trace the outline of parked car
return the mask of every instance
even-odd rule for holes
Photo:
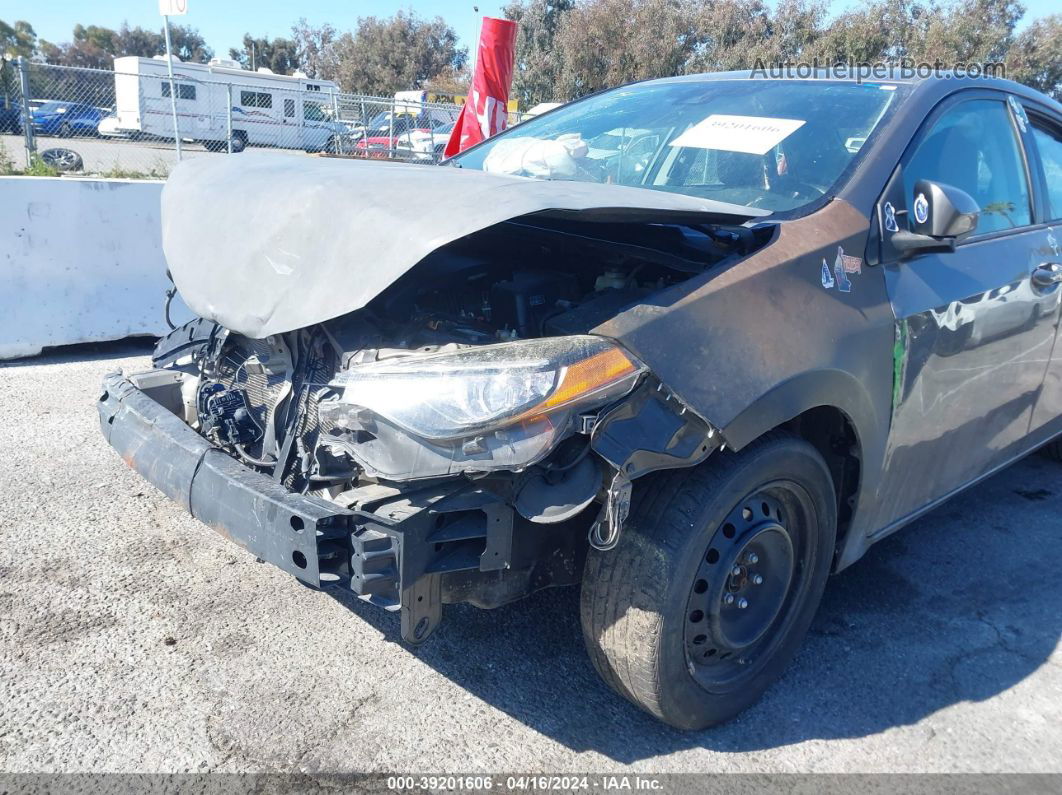
[[[0,133],[22,134],[22,108],[20,104],[11,98],[0,97]]]
[[[118,116],[114,113],[110,113],[102,118],[97,127],[97,133],[100,137],[113,138],[132,138],[136,136],[137,132],[132,130],[121,128]]]
[[[373,159],[395,159],[399,157],[399,148],[403,141],[397,137],[372,135],[359,137],[354,144],[352,152],[357,157]],[[402,152],[408,154],[408,145],[403,148]]]
[[[367,130],[367,134],[359,138],[354,145],[353,151],[355,155],[372,159],[396,159],[418,161],[438,160],[448,140],[454,125],[453,122],[441,122],[424,118],[415,120],[411,117],[400,118],[396,125],[394,134],[389,136],[391,129],[388,124]]]
[[[1062,248],[1062,184],[1046,178],[1062,166],[1062,104],[1009,80],[948,78],[888,81],[755,79],[743,73],[656,79],[600,93],[535,118],[435,167],[264,156],[222,163],[190,158],[170,175],[162,199],[164,250],[176,288],[200,318],[162,339],[147,373],[106,376],[98,406],[103,434],[128,464],[207,525],[312,587],[334,587],[399,614],[402,639],[421,644],[440,625],[447,602],[496,607],[550,586],[580,584],[582,628],[592,663],[615,691],[670,725],[691,730],[727,720],[752,703],[781,675],[808,630],[830,573],[850,566],[874,543],[1041,445],[1062,460]],[[992,329],[955,345],[941,324],[942,308],[973,300],[968,322]],[[232,234],[249,221],[269,234]],[[331,219],[327,236],[306,219]]]
[[[106,114],[99,108],[81,103],[73,103],[53,100],[45,102],[31,112],[31,120],[34,134],[67,137],[78,135],[96,136],[100,122]]]
[[[542,102],[535,105],[523,114],[522,120],[527,120],[551,111],[563,105],[565,103],[557,102]]]
[[[411,153],[412,159],[419,161],[439,161],[443,156],[445,147],[455,126],[455,122],[435,123],[430,130],[417,129],[404,136],[406,142]]]

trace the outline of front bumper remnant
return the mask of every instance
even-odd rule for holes
[[[451,481],[400,494],[384,491],[361,502],[364,510],[349,510],[312,496],[293,493],[268,476],[248,468],[208,442],[167,407],[177,402],[172,393],[180,390],[180,373],[158,370],[127,378],[118,372],[105,376],[98,405],[102,432],[109,443],[134,470],[201,521],[255,555],[314,587],[333,585],[347,587],[364,600],[400,612],[402,639],[415,643],[425,640],[441,621],[442,575],[452,572],[492,572],[509,568],[512,544],[512,512],[497,496],[469,484]]]

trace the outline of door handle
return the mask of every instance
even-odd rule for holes
[[[1042,288],[1048,288],[1057,284],[1062,283],[1062,264],[1054,263],[1044,263],[1034,270],[1031,277],[1033,285]]]

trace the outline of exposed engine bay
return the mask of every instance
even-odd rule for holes
[[[598,325],[661,290],[743,256],[768,238],[770,232],[743,227],[588,224],[554,218],[526,218],[498,225],[440,248],[358,311],[302,329],[253,340],[202,318],[172,331],[156,348],[155,367],[182,373],[179,416],[213,445],[294,493],[321,498],[348,510],[370,510],[380,499],[470,486],[500,503],[514,520],[539,526],[533,542],[547,549],[526,555],[529,562],[549,558],[548,549],[566,549],[564,571],[539,576],[541,585],[566,579],[587,542],[605,549],[614,544],[629,506],[632,479],[654,469],[688,464],[708,454],[703,439],[712,431],[657,383],[645,366],[612,341],[588,333]],[[486,596],[469,585],[466,601],[503,602],[536,587],[520,580],[512,592]],[[624,430],[610,434],[602,418],[609,416]],[[655,428],[656,440],[649,431],[630,433],[639,422]]]

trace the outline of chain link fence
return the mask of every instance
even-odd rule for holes
[[[0,64],[0,170],[48,173],[53,170],[94,176],[164,178],[180,158],[240,153],[248,149],[279,152],[301,152],[323,156],[378,159],[429,164],[438,162],[461,107],[455,104],[341,93],[331,82],[242,70],[232,63],[205,65],[173,62],[172,90],[165,59],[128,58],[116,58],[114,71],[41,64],[20,59]],[[518,123],[520,114],[512,113],[509,124]]]

